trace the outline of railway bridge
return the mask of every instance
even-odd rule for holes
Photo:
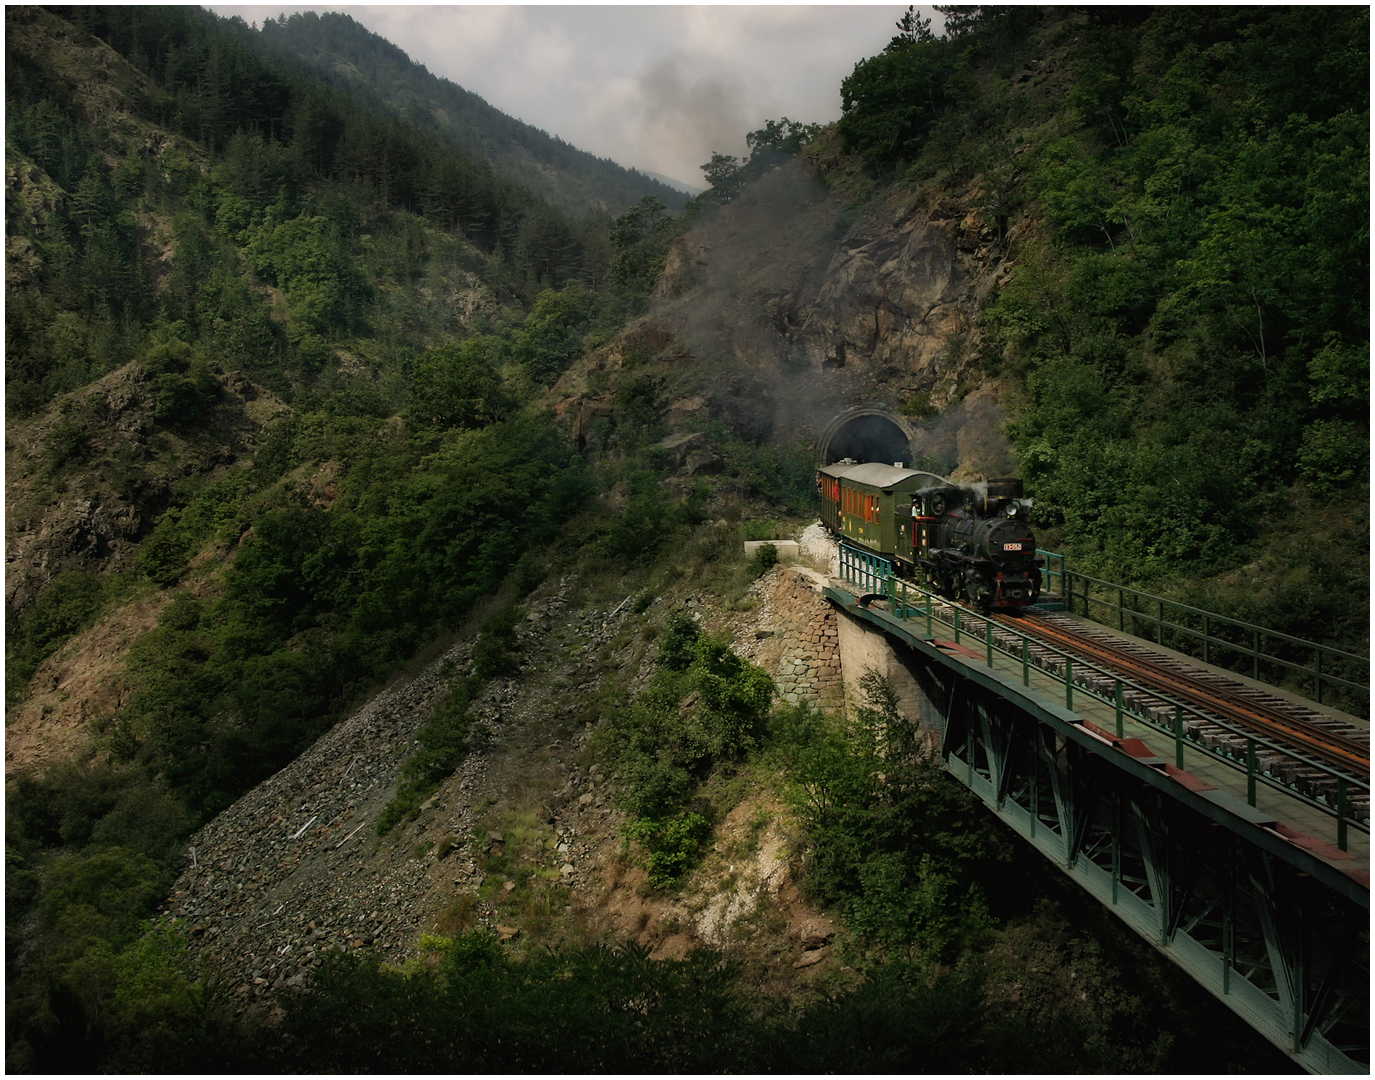
[[[1045,596],[1039,610],[1016,618],[984,617],[897,579],[883,559],[842,546],[840,573],[821,589],[838,613],[843,667],[874,666],[893,680],[910,718],[928,730],[949,771],[1010,828],[1310,1073],[1369,1073],[1369,723],[1130,634],[1117,633],[1062,608],[1075,601],[1076,578],[1059,565],[1060,598]],[[1339,676],[1341,655],[1310,663],[1318,696],[1363,691],[1349,664]],[[1276,717],[1278,727],[1247,727],[1220,703],[1229,696]],[[1229,649],[1254,655],[1258,674],[1274,660],[1261,641],[1238,645],[1234,634]],[[1290,734],[1285,717],[1296,731],[1314,722],[1317,735]],[[1193,691],[1175,677],[1203,681],[1205,690]],[[1221,647],[1205,625],[1203,641]],[[1086,632],[1091,648],[1071,643]],[[1174,626],[1162,610],[1157,626]]]

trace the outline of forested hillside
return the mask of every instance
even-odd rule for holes
[[[10,9],[7,13],[8,694],[11,743],[31,747],[43,767],[10,786],[10,960],[42,907],[38,953],[64,965],[100,941],[123,943],[168,887],[186,832],[293,758],[355,699],[501,583],[526,549],[551,542],[586,504],[591,473],[531,404],[574,358],[646,302],[645,237],[605,219],[578,221],[405,123],[252,55],[234,28],[199,10],[175,8]],[[28,680],[75,633],[132,610],[118,674],[78,697],[33,703]],[[54,851],[94,888],[114,850],[122,867],[119,899],[103,894],[83,926],[39,875]],[[54,734],[65,722],[86,765],[53,760],[72,747]],[[37,1000],[51,968],[27,966]]]
[[[956,15],[944,40],[910,32],[860,66],[841,88],[846,111],[838,131],[876,175],[932,193],[969,188],[982,220],[1000,235],[1020,219],[1037,223],[1012,253],[1016,267],[980,315],[979,370],[1016,386],[1009,432],[1050,544],[1067,547],[1086,569],[1119,579],[1195,581],[1246,565],[1236,588],[1192,589],[1192,599],[1301,636],[1326,633],[1354,652],[1367,652],[1365,591],[1344,585],[1360,579],[1366,526],[1344,508],[1364,506],[1368,490],[1369,185],[1368,10],[1103,8],[1062,20],[1030,6],[989,16]]]
[[[575,222],[518,186],[496,177],[486,162],[460,157],[408,125],[374,114],[353,100],[258,60],[206,15],[191,10],[135,8],[70,9],[73,30],[99,34],[130,60],[104,59],[106,81],[50,68],[64,59],[12,46],[9,131],[12,148],[38,166],[38,175],[13,176],[12,237],[53,225],[48,246],[26,235],[26,269],[42,302],[79,317],[94,359],[84,370],[46,362],[49,310],[11,312],[12,352],[7,374],[12,409],[30,410],[131,358],[137,346],[122,340],[123,328],[156,318],[186,322],[193,336],[215,329],[246,374],[270,373],[276,387],[313,377],[329,366],[325,338],[359,334],[411,348],[441,330],[415,311],[415,297],[440,284],[425,277],[439,263],[460,282],[473,273],[493,296],[491,310],[468,330],[489,328],[505,304],[526,304],[542,288],[603,282],[613,255],[605,222]],[[251,262],[265,284],[280,291],[288,318],[284,339],[274,340],[253,322],[262,295],[239,296],[240,264],[216,265],[228,250]],[[137,253],[141,243],[160,241],[180,247],[182,261],[158,281]],[[181,226],[200,233],[180,237],[173,221],[158,235],[147,215],[159,205],[182,212]],[[363,280],[352,264],[370,244],[377,280]],[[455,242],[454,254],[435,259],[427,233]],[[102,107],[92,115],[82,111],[95,81]],[[217,276],[228,272],[236,281],[221,287]]]
[[[878,401],[929,433],[942,470],[1011,460],[1036,502],[1038,533],[1083,568],[1360,653],[1368,649],[1368,11],[1363,8],[949,8],[942,38],[913,15],[842,84],[843,119],[827,129],[782,118],[749,135],[750,159],[712,158],[708,192],[685,206],[630,185],[585,215],[583,157],[487,113],[343,16],[298,15],[256,31],[188,7],[58,7],[6,9],[7,1066],[16,1071],[176,1068],[450,1070],[736,1069],[1174,1071],[1196,1061],[1207,1032],[1096,918],[1073,930],[1007,843],[919,754],[899,770],[881,752],[905,731],[880,684],[847,724],[809,707],[777,707],[769,674],[655,599],[751,610],[740,542],[809,523],[813,454],[824,423],[846,406]],[[282,997],[283,1014],[250,1010],[189,959],[187,926],[148,927],[187,862],[187,839],[389,683],[463,639],[471,657],[406,744],[374,841],[407,856],[410,823],[473,754],[477,704],[521,665],[526,596],[613,594],[632,621],[613,646],[568,645],[592,672],[549,690],[589,733],[577,763],[603,768],[648,896],[685,888],[748,791],[791,822],[789,867],[803,895],[842,923],[846,967],[790,998],[765,993],[757,961],[664,964],[605,940],[546,955],[531,929],[513,953],[476,925],[542,882],[477,833],[412,857],[437,862],[464,844],[490,869],[420,962],[358,952],[314,968],[318,993]],[[981,459],[963,436],[978,429],[1008,449]],[[535,160],[566,173],[548,186],[517,174]],[[557,1014],[564,1056],[549,1058],[543,1019]]]
[[[498,111],[477,95],[426,71],[393,45],[364,28],[346,14],[304,12],[265,21],[258,33],[244,32],[244,42],[289,67],[297,68],[377,109],[402,118],[468,158],[489,163],[496,174],[517,183],[571,214],[604,213],[617,216],[634,206],[647,195],[673,210],[681,210],[687,197],[676,189],[606,159],[600,159]]]

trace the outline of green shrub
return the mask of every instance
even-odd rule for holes
[[[742,536],[745,541],[756,541],[782,539],[783,527],[777,520],[769,520],[754,520],[742,522],[740,527]]]
[[[642,844],[649,853],[648,865],[650,885],[657,889],[667,889],[698,861],[706,841],[711,835],[711,825],[700,813],[685,811],[666,819],[655,820],[644,818],[633,821],[626,828],[627,835]]]
[[[449,693],[434,704],[430,718],[416,735],[419,746],[403,765],[400,787],[379,816],[376,832],[383,836],[403,820],[414,820],[419,814],[419,807],[462,762],[472,721],[468,711],[485,681],[473,673],[458,680]]]
[[[186,572],[188,559],[192,552],[192,540],[181,526],[181,510],[174,508],[162,514],[152,532],[139,545],[135,564],[140,571],[157,584],[167,586],[175,584]]]
[[[696,641],[694,661],[688,672],[688,685],[699,694],[699,706],[687,714],[691,743],[702,748],[702,756],[715,760],[738,758],[757,746],[765,728],[767,715],[775,690],[772,680],[763,669],[743,660],[721,639],[705,636]]]
[[[84,424],[72,416],[61,416],[54,424],[45,438],[43,457],[49,471],[54,474],[60,471],[68,462],[84,460],[89,455],[90,445],[89,432]]]
[[[895,693],[885,680],[870,672],[860,681],[867,700],[843,723],[809,707],[780,708],[770,723],[774,749],[790,767],[788,799],[803,823],[807,871],[802,883],[811,897],[841,907],[853,929],[871,942],[914,947],[929,958],[949,957],[977,942],[990,925],[981,884],[1001,855],[1002,845],[977,812],[975,799],[943,774],[939,761],[917,739],[916,727],[898,714]]]
[[[761,577],[778,564],[779,560],[778,548],[772,543],[762,545],[756,549],[751,560],[751,571],[752,577],[757,578]]]
[[[518,594],[522,597],[529,596],[545,579],[547,571],[539,556],[533,551],[526,551],[517,562],[512,575]]]
[[[151,394],[155,419],[163,422],[184,425],[197,421],[217,401],[220,387],[211,373],[207,362],[199,349],[176,338],[151,346],[144,356],[142,366]]]
[[[653,562],[668,539],[674,522],[663,493],[653,475],[646,472],[638,472],[630,479],[631,496],[624,509],[611,522],[601,543],[604,552],[611,560],[625,560],[638,565],[647,565]]]
[[[482,625],[472,651],[473,673],[476,678],[483,680],[513,673],[519,669],[520,658],[516,645],[515,629],[519,620],[519,614],[514,604],[505,604],[486,619]]]
[[[511,334],[511,352],[514,359],[524,366],[529,376],[538,386],[551,385],[565,369],[585,351],[584,337],[596,313],[599,302],[598,295],[577,284],[570,284],[561,291],[548,290],[540,294],[523,326]]]
[[[1305,431],[1299,453],[1300,476],[1309,486],[1315,501],[1327,502],[1349,494],[1358,482],[1368,484],[1369,436],[1367,427],[1342,420],[1321,420],[1313,423]]]
[[[743,550],[739,531],[735,526],[719,522],[703,526],[695,532],[688,550],[700,570],[708,564],[723,568],[743,563]]]
[[[502,345],[499,338],[483,337],[425,352],[416,362],[409,386],[407,417],[411,422],[441,429],[483,427],[507,414],[513,406],[502,388],[497,369]]]
[[[616,803],[632,817],[653,819],[672,814],[687,801],[693,788],[693,778],[687,769],[667,754],[660,756],[634,751],[623,753],[617,767],[619,776]]]
[[[44,869],[39,909],[41,926],[60,944],[59,954],[77,955],[94,937],[119,943],[133,938],[141,920],[149,917],[170,881],[166,869],[147,857],[127,848],[113,847],[55,857]]]
[[[782,505],[789,514],[809,517],[815,513],[816,500],[815,477],[816,460],[815,449],[800,441],[780,446],[768,443],[758,445],[740,437],[722,421],[714,419],[702,426],[712,445],[723,458],[723,473],[738,479],[745,489]]]
[[[648,850],[652,882],[663,888],[693,864],[711,828],[707,820],[689,806],[697,789],[716,765],[741,759],[761,743],[774,687],[766,672],[740,658],[721,640],[703,635],[693,619],[680,614],[671,621],[662,638],[656,672],[649,687],[632,700],[623,695],[602,709],[608,721],[599,738],[619,777],[614,798],[633,819],[628,831]]]
[[[658,660],[659,666],[670,671],[684,671],[690,666],[695,657],[696,644],[702,632],[696,621],[686,614],[678,614],[671,619],[661,639]]]

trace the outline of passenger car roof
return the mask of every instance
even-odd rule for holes
[[[877,462],[844,465],[838,464],[822,466],[819,470],[822,474],[883,490],[890,490],[900,485],[909,490],[923,487],[949,485],[951,482],[940,476],[923,471],[904,468]]]

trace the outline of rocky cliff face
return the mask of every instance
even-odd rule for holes
[[[985,387],[976,365],[978,309],[1009,272],[1008,248],[1029,225],[1017,221],[1001,233],[981,220],[978,187],[929,205],[894,194],[876,198],[858,213],[828,192],[811,161],[797,160],[753,185],[675,244],[651,311],[625,340],[654,343],[671,398],[665,419],[676,428],[718,416],[746,439],[790,442],[800,437],[814,440],[830,420],[849,406],[874,404],[934,416],[972,395],[973,410],[990,434],[1000,421],[997,386]],[[596,392],[596,374],[613,375],[623,366],[624,342],[595,355],[563,380],[560,413],[585,429],[591,417],[615,415],[611,394]],[[951,431],[944,440],[955,457],[952,471],[978,471],[988,464],[982,439],[960,447]],[[934,431],[941,421],[931,420],[923,428]]]
[[[837,246],[808,315],[807,328],[816,339],[812,354],[822,353],[821,366],[858,371],[877,395],[908,395],[927,390],[937,402],[948,401],[968,369],[962,361],[971,355],[977,310],[1004,275],[1004,243],[957,199],[947,199],[933,207],[920,209],[886,201],[866,214]]]

